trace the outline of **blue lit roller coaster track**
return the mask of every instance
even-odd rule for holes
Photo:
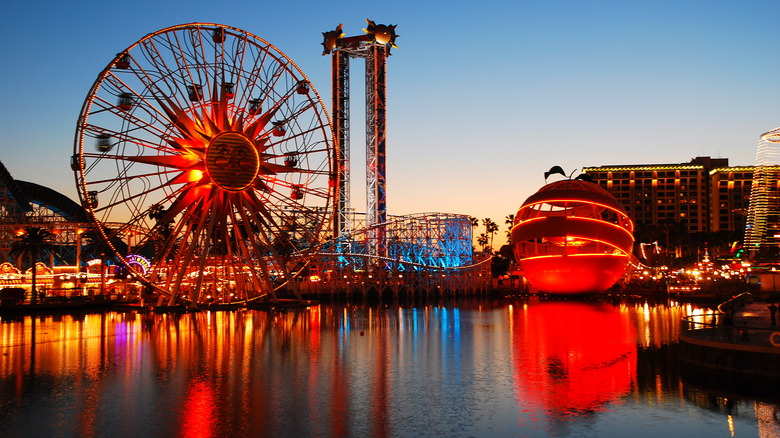
[[[407,271],[464,269],[473,265],[473,251],[471,233],[472,228],[469,216],[438,213],[422,213],[408,216],[391,216],[389,221],[370,227],[358,228],[323,245],[317,252],[316,261],[332,260],[341,267],[347,266],[357,269],[366,269],[370,264],[390,270]],[[373,229],[384,229],[386,253],[382,255],[370,255],[368,249]]]

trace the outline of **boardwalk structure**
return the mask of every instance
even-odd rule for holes
[[[766,379],[780,385],[780,325],[772,325],[769,312],[769,302],[752,302],[751,293],[745,293],[719,306],[718,312],[711,315],[688,316],[680,336],[680,358],[685,364],[698,370],[735,377],[760,380]]]

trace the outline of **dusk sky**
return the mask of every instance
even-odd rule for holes
[[[753,165],[759,135],[780,125],[780,57],[777,53],[780,31],[776,16],[778,2],[695,1],[641,2],[611,1],[471,1],[317,2],[279,1],[227,2],[219,1],[144,1],[4,2],[1,17],[0,159],[15,178],[45,185],[78,200],[70,159],[79,111],[94,80],[115,55],[151,32],[173,25],[192,22],[212,22],[237,27],[268,41],[292,59],[307,75],[330,112],[330,59],[322,54],[322,33],[342,24],[347,36],[360,35],[368,17],[377,23],[397,25],[397,46],[387,64],[387,203],[389,214],[444,212],[492,218],[505,230],[504,218],[544,184],[543,172],[557,164],[568,173],[585,167],[612,164],[681,163],[698,156],[727,157],[731,165]],[[353,207],[362,211],[364,206],[362,63],[352,63],[352,169]]]

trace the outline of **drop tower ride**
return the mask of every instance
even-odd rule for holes
[[[350,233],[350,122],[350,99],[349,95],[350,75],[350,58],[365,58],[365,113],[366,135],[366,227],[369,231],[366,241],[366,251],[369,255],[383,257],[386,253],[385,233],[382,225],[387,221],[386,197],[386,60],[390,53],[390,48],[395,46],[395,25],[378,25],[367,19],[366,35],[344,37],[341,24],[333,31],[323,32],[324,55],[331,54],[332,66],[332,91],[333,141],[335,148],[335,201],[333,205],[333,236],[337,239]]]

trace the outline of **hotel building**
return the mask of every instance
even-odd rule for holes
[[[583,173],[591,176],[592,181],[608,191],[622,204],[638,229],[669,225],[676,222],[681,224],[688,233],[728,231],[744,232],[749,204],[753,172],[753,167],[729,167],[727,158],[696,157],[690,163],[672,164],[618,165],[583,168]]]

